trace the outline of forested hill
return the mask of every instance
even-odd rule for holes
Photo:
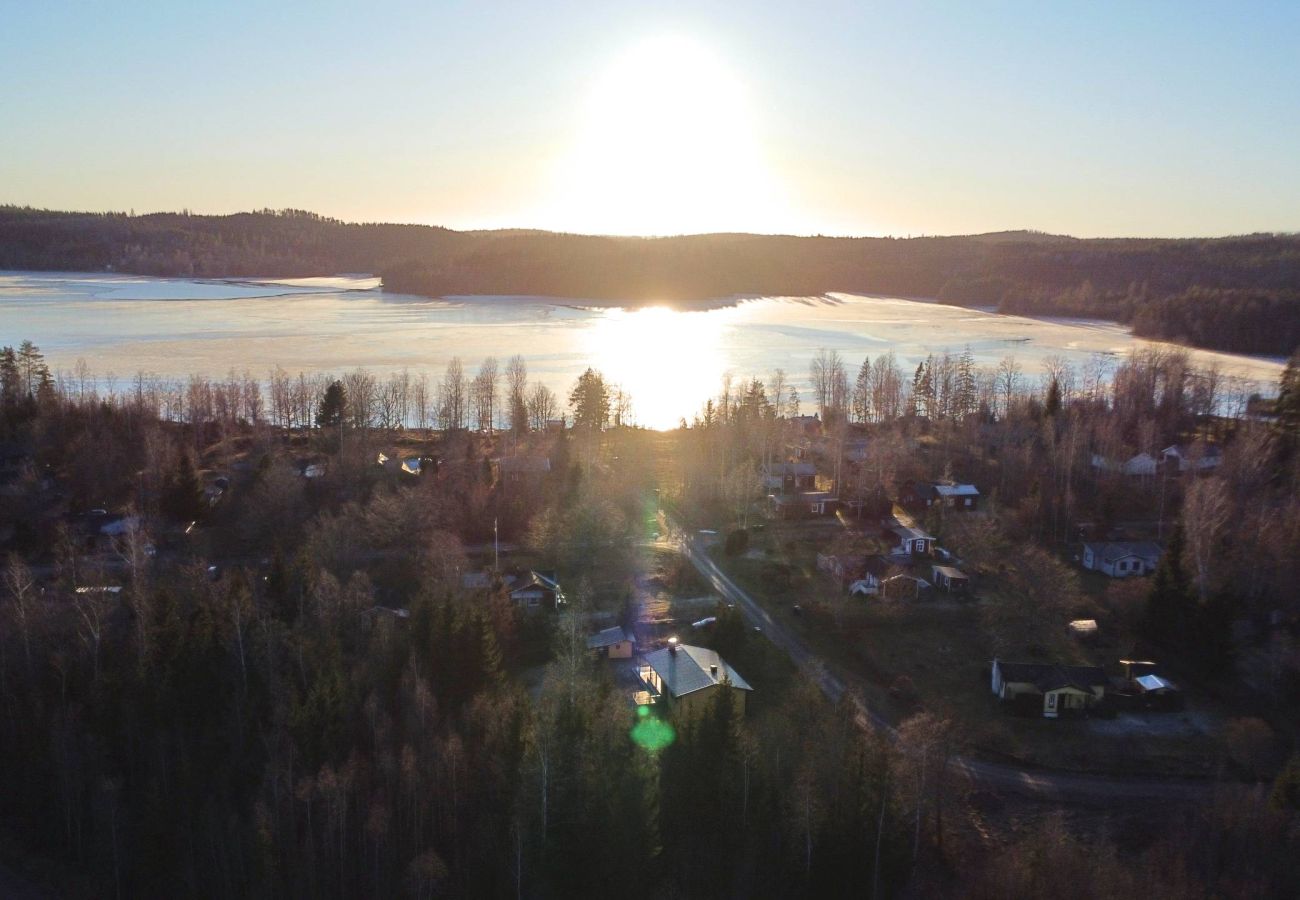
[[[0,268],[122,271],[171,276],[294,276],[364,271],[381,274],[388,290],[435,296],[461,294],[521,294],[684,304],[737,294],[817,294],[838,291],[933,297],[950,303],[996,307],[1003,312],[1098,317],[1130,323],[1138,334],[1238,352],[1289,355],[1300,343],[1300,236],[1266,234],[1214,239],[1077,239],[1024,231],[962,237],[840,238],[722,234],[651,239],[584,236],[532,231],[460,232],[429,226],[345,223],[298,211],[245,213],[230,216],[89,214],[0,207]]]

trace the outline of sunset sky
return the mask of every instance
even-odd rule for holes
[[[313,3],[204,2],[163,4],[7,3],[0,38],[0,202],[69,209],[222,212],[268,207],[301,207],[348,220],[420,222],[462,228],[521,226],[604,233],[685,233],[716,230],[879,235],[962,233],[1025,227],[1081,235],[1211,235],[1300,228],[1300,3],[960,3],[900,4],[691,3]]]

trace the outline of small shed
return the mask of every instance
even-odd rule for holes
[[[895,519],[886,523],[885,530],[894,536],[897,542],[893,550],[894,554],[909,556],[930,555],[936,539],[922,529]]]
[[[598,658],[619,659],[628,659],[632,657],[634,641],[621,626],[614,626],[587,637],[587,648],[592,651]]]
[[[935,586],[950,593],[965,593],[969,587],[969,580],[968,576],[955,567],[943,565],[933,565],[932,570],[932,581]]]

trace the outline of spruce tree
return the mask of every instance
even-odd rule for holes
[[[1059,383],[1057,379],[1053,377],[1050,383],[1044,407],[1045,414],[1049,417],[1053,417],[1060,411],[1061,403],[1061,391]]]
[[[337,427],[341,424],[346,408],[346,392],[342,382],[335,380],[329,384],[320,402],[315,419],[318,427],[323,428]]]
[[[1300,432],[1300,349],[1296,349],[1288,360],[1280,379],[1278,396],[1275,407],[1278,417],[1279,426],[1286,432],[1293,435]]]
[[[199,514],[200,483],[192,461],[188,453],[181,453],[177,467],[168,482],[162,504],[163,510],[171,517],[182,522],[196,519]]]
[[[1189,584],[1182,567],[1183,545],[1183,530],[1180,522],[1175,528],[1156,570],[1147,602],[1144,620],[1144,629],[1151,640],[1166,644],[1180,642],[1186,634],[1193,603]]]
[[[13,348],[8,345],[0,349],[0,399],[4,406],[11,406],[17,403],[21,392],[21,379],[16,354]]]

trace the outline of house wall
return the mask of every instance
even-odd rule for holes
[[[624,659],[631,658],[632,654],[632,645],[630,641],[622,641],[608,647],[608,658],[615,659]]]
[[[1092,692],[1086,692],[1070,687],[1063,687],[1052,691],[1045,692],[1043,696],[1043,710],[1044,717],[1054,718],[1063,713],[1069,713],[1078,712],[1091,707],[1101,698]]]
[[[1112,562],[1104,564],[1103,571],[1111,577],[1128,577],[1144,575],[1148,572],[1144,561],[1140,558],[1135,556],[1126,556]]]
[[[1018,696],[1026,694],[1037,694],[1041,693],[1037,685],[1030,682],[1011,682],[1001,681],[1001,690],[998,696],[1002,699],[1007,700],[1011,700]]]
[[[718,691],[724,686],[716,683],[715,685],[693,692],[682,697],[673,698],[674,709],[679,717],[684,720],[692,719],[705,713],[710,707]],[[746,697],[748,692],[738,689],[731,688],[734,707],[737,715],[743,717],[746,710]]]
[[[554,607],[553,599],[548,597],[548,593],[539,589],[533,590],[520,590],[511,594],[512,600],[525,608],[531,608]]]
[[[909,539],[901,540],[896,550],[899,552],[910,555],[928,555],[930,551],[930,544],[933,542],[923,539]]]

